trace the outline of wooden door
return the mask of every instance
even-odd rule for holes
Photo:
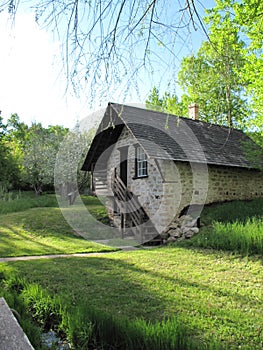
[[[128,169],[127,171],[128,165],[128,146],[124,146],[124,147],[119,148],[120,154],[120,177],[126,187],[127,185],[127,175]]]

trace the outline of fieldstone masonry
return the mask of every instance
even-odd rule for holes
[[[198,218],[190,216],[191,215],[183,215],[175,220],[174,220],[173,224],[170,225],[167,230],[160,235],[162,239],[163,244],[176,241],[181,241],[186,239],[190,239],[193,236],[199,232],[198,223]]]
[[[142,178],[134,178],[135,172],[135,149],[138,142],[129,131],[127,128],[124,128],[121,135],[113,148],[107,164],[107,177],[108,187],[110,188],[115,167],[119,173],[120,165],[120,153],[118,149],[123,146],[129,146],[128,151],[128,181],[127,186],[138,199],[141,204],[154,224],[158,232],[164,234],[178,223],[178,217],[184,208],[192,204],[202,205],[217,202],[236,200],[248,200],[263,196],[263,173],[253,169],[202,164],[198,163],[191,163],[184,161],[175,161],[167,159],[148,159],[148,177]],[[113,195],[109,200],[107,204],[109,215],[118,226],[120,220],[113,214]],[[177,230],[176,233],[170,236],[174,237],[179,234]],[[187,238],[186,231],[183,236]],[[191,232],[197,233],[196,229]],[[182,238],[182,236],[176,238]]]

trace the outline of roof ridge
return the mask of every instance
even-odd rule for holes
[[[221,125],[214,123],[201,120],[197,120],[186,117],[181,116],[177,115],[167,112],[156,111],[156,110],[139,107],[121,103],[112,102],[108,102],[108,106],[112,106],[113,107],[115,105],[120,106],[124,108],[126,107],[136,109],[142,110],[151,113],[159,114],[163,114],[167,116],[172,116],[183,120],[191,124],[191,123],[202,124],[213,127],[217,127],[223,129],[231,130],[239,132],[244,135],[245,135],[244,131],[240,129],[232,127],[227,126],[225,125]]]

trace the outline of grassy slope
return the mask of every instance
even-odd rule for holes
[[[10,263],[6,265],[11,270],[31,283],[36,283],[47,291],[51,296],[58,295],[63,295],[62,299],[71,305],[71,315],[76,314],[77,307],[83,304],[87,305],[101,313],[107,312],[120,318],[123,316],[133,320],[141,318],[154,322],[169,317],[178,317],[180,323],[184,324],[189,336],[201,339],[206,344],[213,338],[220,342],[223,348],[229,347],[247,349],[260,349],[263,341],[262,326],[263,322],[261,285],[263,278],[262,266],[259,260],[246,259],[225,253],[168,247],[144,251],[112,253],[100,257],[80,258]]]
[[[14,210],[15,212],[0,215],[0,257],[15,256],[68,253],[84,253],[98,251],[106,251],[113,250],[108,247],[87,241],[80,237],[76,236],[73,230],[65,220],[59,208],[54,207],[57,203],[52,196],[45,198],[29,198],[25,205],[25,199],[19,199],[18,201],[8,202],[1,208],[3,212],[8,212]],[[90,208],[95,210],[99,206],[97,202],[92,199],[90,201]],[[32,208],[22,211],[25,207],[29,207],[35,205],[40,206],[36,208]],[[48,207],[39,207],[43,204]]]
[[[29,283],[36,283],[51,296],[60,296],[64,304],[70,308],[72,317],[75,317],[77,308],[81,308],[87,305],[96,310],[97,314],[108,312],[116,317],[141,318],[155,322],[175,315],[185,327],[188,336],[202,339],[204,346],[213,338],[221,343],[222,348],[261,349],[263,342],[262,291],[261,291],[263,276],[262,263],[258,257],[243,258],[228,252],[196,248],[171,246],[157,249],[132,252],[122,252],[95,257],[8,263],[0,265],[0,272],[5,271],[6,275],[14,274],[25,279]],[[61,218],[57,208],[47,208],[43,209],[31,209],[23,213],[0,215],[1,227],[7,239],[0,244],[1,253],[12,254],[50,251],[69,252],[69,250],[88,249],[88,242],[74,236],[71,230]],[[230,215],[230,211],[238,207],[232,203],[226,205],[226,209],[221,210],[223,206],[209,208],[204,218],[213,230],[214,222],[228,223],[237,220],[233,216],[237,215],[244,218],[240,208]],[[255,206],[248,209],[248,203],[244,203],[246,213],[251,212],[245,220],[255,216]],[[257,220],[262,212],[262,201],[256,204]],[[202,246],[198,241],[201,235],[208,235],[204,232],[192,240],[191,245]],[[226,250],[230,247],[223,245],[222,249]]]

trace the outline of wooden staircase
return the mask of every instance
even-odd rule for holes
[[[112,181],[112,191],[114,195],[116,203],[120,211],[121,215],[121,226],[124,238],[132,233],[136,240],[142,244],[149,242],[153,242],[160,243],[161,241],[159,234],[143,207],[141,205],[137,197],[128,189],[119,176],[115,172]]]
[[[103,169],[95,169],[93,173],[93,180],[95,184],[95,192],[96,196],[108,196],[113,194],[111,192],[110,194],[110,189],[108,188],[107,179],[107,170]]]

